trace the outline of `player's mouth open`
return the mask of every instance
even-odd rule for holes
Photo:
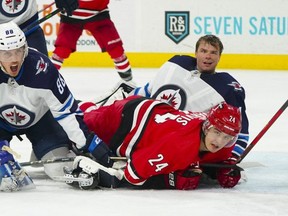
[[[12,65],[10,66],[10,70],[15,73],[16,71],[17,73],[18,68],[18,64],[14,65]]]
[[[216,149],[220,148],[219,147],[218,145],[212,144],[211,145],[212,147]]]

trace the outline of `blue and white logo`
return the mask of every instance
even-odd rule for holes
[[[27,9],[30,0],[3,0],[1,4],[0,2],[0,14],[3,14],[4,16],[11,17],[16,17],[24,13]]]
[[[166,11],[165,14],[165,34],[172,40],[177,44],[189,35],[189,11],[176,12]]]

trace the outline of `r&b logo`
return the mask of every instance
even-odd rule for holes
[[[165,34],[172,40],[176,43],[178,44],[181,41],[187,36],[189,35],[189,11],[179,12],[167,12],[169,11],[165,12]]]

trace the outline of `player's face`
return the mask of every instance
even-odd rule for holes
[[[214,127],[212,127],[208,129],[204,132],[206,134],[205,139],[205,145],[207,150],[213,153],[217,152],[229,143],[234,139],[234,136],[229,135],[221,131]]]
[[[23,60],[25,51],[25,47],[22,47],[17,49],[11,50],[0,50],[0,62],[2,66],[5,70],[4,72],[12,77],[16,77],[18,74],[20,70]]]
[[[202,41],[199,45],[198,49],[195,54],[195,56],[197,59],[197,69],[202,73],[214,73],[215,71],[221,55],[220,54],[219,49],[209,44],[204,41]]]

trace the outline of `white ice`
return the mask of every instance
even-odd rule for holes
[[[247,168],[245,170],[247,181],[243,181],[233,189],[225,189],[202,185],[194,191],[172,191],[112,189],[89,191],[77,190],[63,183],[43,179],[35,168],[27,167],[28,172],[35,177],[34,181],[36,188],[32,190],[23,191],[12,193],[0,193],[0,214],[4,216],[15,215],[44,216],[65,215],[69,216],[90,215],[106,216],[113,215],[135,215],[139,216],[156,215],[175,215],[182,216],[186,215],[237,216],[255,216],[288,215],[288,143],[286,139],[288,132],[288,110],[286,110],[259,141],[242,163],[258,162],[258,166]],[[252,141],[284,103],[288,98],[288,71],[265,71],[228,70],[246,89],[246,99],[247,111],[250,122],[250,142]],[[67,68],[63,68],[62,73],[75,97],[84,100],[90,100],[103,94],[114,86],[119,80],[117,73],[112,69]],[[22,155],[20,162],[27,161],[31,150],[30,143],[25,139],[21,142],[14,138],[11,147]],[[144,84],[154,76],[156,69],[144,69],[134,68],[135,81],[140,85]]]

